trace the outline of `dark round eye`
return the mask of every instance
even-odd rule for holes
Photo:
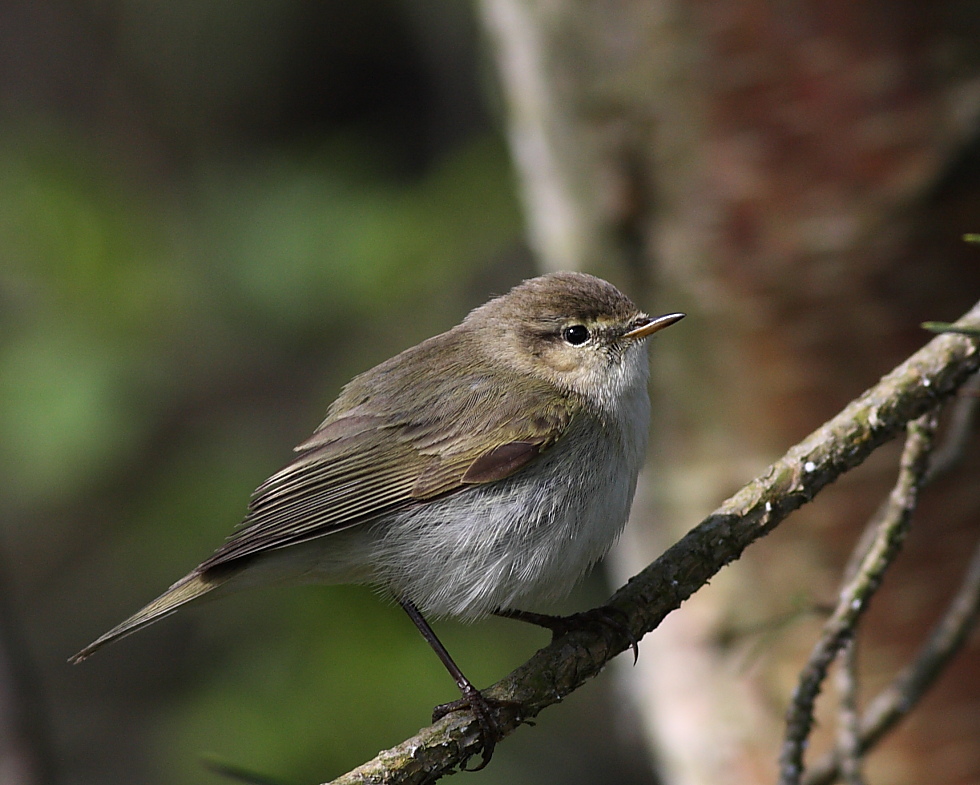
[[[575,324],[566,327],[562,329],[561,334],[562,338],[569,344],[576,346],[586,343],[591,337],[589,329],[583,325]]]

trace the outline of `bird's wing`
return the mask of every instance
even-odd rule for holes
[[[214,555],[200,566],[203,571],[242,557],[320,537],[471,486],[498,481],[518,471],[560,439],[573,415],[570,401],[543,390],[523,390],[518,402],[502,391],[507,387],[479,378],[449,405],[425,407],[425,413],[372,414],[369,404],[356,406],[324,423],[311,438],[299,446],[297,459],[262,484],[254,493],[244,523]],[[459,427],[461,412],[466,412],[463,429]]]

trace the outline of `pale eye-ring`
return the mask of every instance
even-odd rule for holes
[[[590,340],[591,334],[589,330],[586,326],[579,324],[574,324],[563,328],[561,334],[564,341],[573,346],[578,346],[583,344]]]

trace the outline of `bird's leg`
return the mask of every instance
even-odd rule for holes
[[[638,642],[628,625],[628,618],[624,612],[611,606],[601,606],[591,610],[564,616],[543,614],[508,608],[502,608],[495,611],[493,615],[525,622],[551,630],[553,640],[577,629],[595,624],[603,625],[624,638],[633,652],[635,665],[638,658]]]
[[[456,682],[462,696],[460,700],[437,706],[433,712],[433,723],[452,712],[468,708],[472,711],[481,729],[483,744],[481,764],[468,771],[477,771],[484,768],[490,762],[497,740],[502,737],[491,706],[499,703],[484,696],[465,676],[415,605],[410,601],[402,599],[398,601]]]

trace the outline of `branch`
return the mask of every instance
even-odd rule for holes
[[[849,785],[865,785],[861,769],[860,726],[857,702],[858,686],[857,668],[858,664],[856,637],[847,639],[840,653],[840,664],[837,681],[839,697],[837,748],[840,759],[840,770],[842,779]]]
[[[888,568],[894,560],[907,533],[912,513],[916,506],[918,491],[926,476],[937,418],[935,410],[907,424],[908,436],[902,456],[899,478],[890,496],[886,511],[877,527],[875,539],[864,555],[859,565],[840,593],[837,607],[824,625],[824,630],[803,670],[788,711],[786,737],[780,757],[780,785],[798,785],[802,774],[804,749],[814,720],[813,713],[814,705],[830,664],[855,633],[857,625]]]
[[[860,722],[859,741],[859,753],[863,754],[873,747],[896,723],[912,710],[955,653],[961,648],[980,615],[980,543],[978,543],[959,589],[946,612],[912,662],[877,696],[870,703]],[[829,785],[839,777],[841,761],[836,751],[831,751],[810,768],[804,780],[805,785]]]
[[[811,500],[819,490],[865,460],[874,450],[894,437],[912,420],[934,409],[980,368],[980,353],[975,339],[955,333],[940,335],[915,354],[744,487],[613,596],[608,604],[618,610],[637,641],[727,564],[737,559],[746,547],[775,528],[791,512]],[[629,644],[607,626],[597,625],[594,629],[578,630],[557,639],[484,693],[491,698],[508,703],[497,712],[497,721],[504,736],[593,677]],[[353,785],[357,783],[430,783],[447,774],[481,750],[480,728],[469,712],[457,712],[420,731],[417,735],[334,781],[331,785]],[[980,326],[980,303],[956,324],[961,327]]]
[[[840,650],[840,664],[837,681],[839,698],[838,713],[838,733],[836,749],[822,757],[814,769],[806,772],[803,781],[809,785],[819,782],[824,785],[839,778],[850,785],[860,785],[863,781],[860,769],[861,759],[900,718],[911,709],[960,646],[976,618],[977,606],[980,601],[980,546],[978,546],[977,563],[967,574],[967,579],[931,638],[934,644],[924,648],[901,677],[872,704],[877,710],[868,714],[863,723],[857,708],[857,664],[855,635],[851,635]],[[919,480],[919,491],[958,464],[973,433],[973,424],[980,399],[975,396],[980,384],[980,375],[972,375],[957,392],[956,400],[949,409],[943,441],[930,451],[927,470]],[[845,570],[844,582],[850,583],[887,520],[899,514],[893,492],[871,518]],[[906,688],[910,681],[909,673],[919,673],[910,680],[916,684],[914,694]],[[928,670],[928,678],[922,678],[923,669]],[[887,723],[879,723],[887,715]]]

